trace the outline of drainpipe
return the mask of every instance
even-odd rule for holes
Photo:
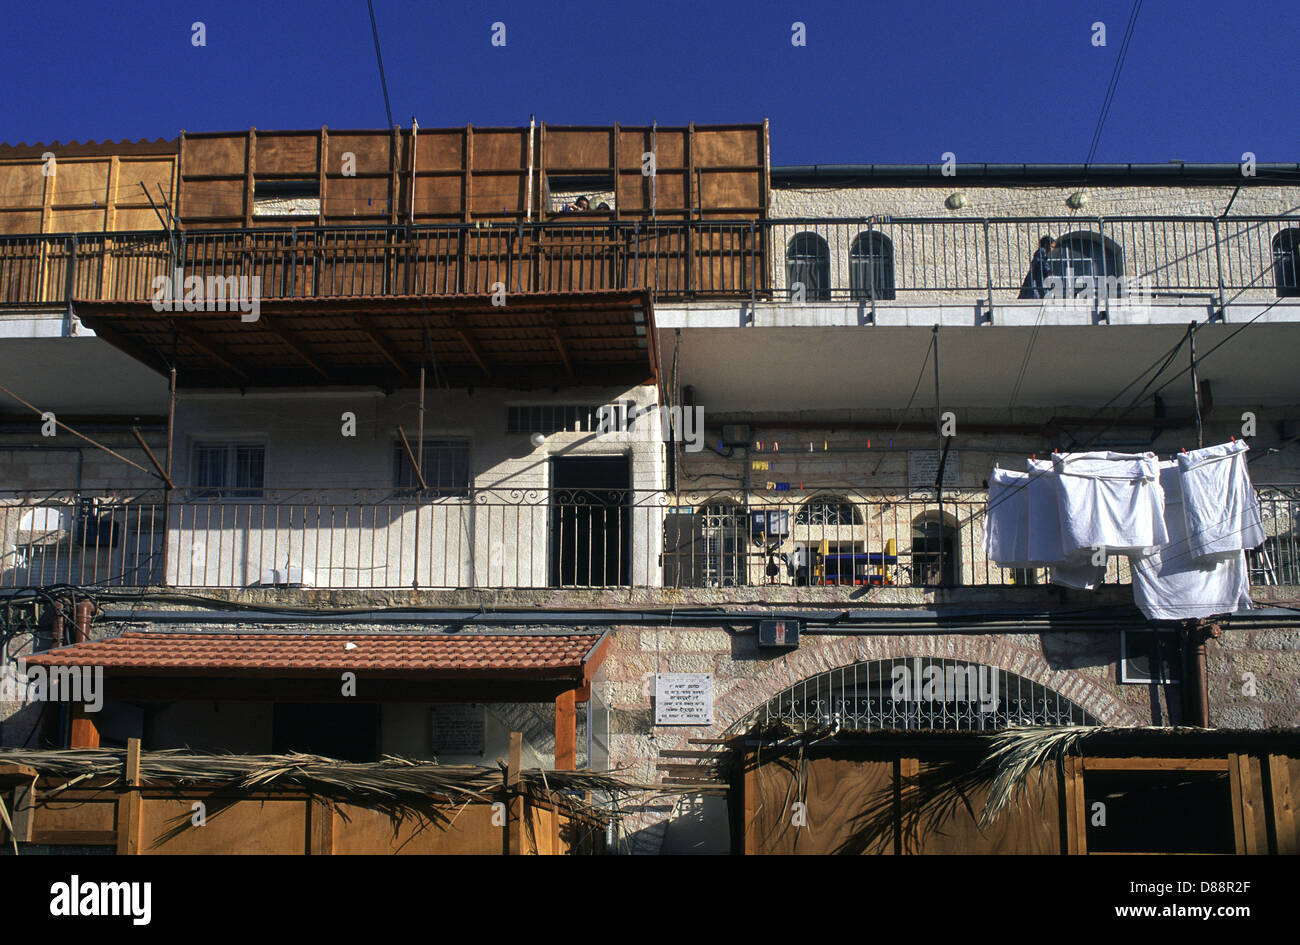
[[[1188,685],[1193,701],[1191,717],[1192,724],[1204,728],[1210,727],[1206,643],[1209,638],[1219,639],[1222,634],[1221,626],[1216,623],[1199,622],[1191,632],[1193,676]]]

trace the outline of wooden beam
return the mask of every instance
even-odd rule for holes
[[[519,856],[522,852],[524,800],[519,790],[520,774],[522,766],[522,734],[518,732],[510,732],[508,759],[505,776],[506,789],[509,794],[506,836],[506,854]]]
[[[246,149],[245,190],[244,227],[249,229],[252,225],[255,195],[256,128],[250,128],[247,138]]]
[[[1266,754],[1265,758],[1276,837],[1274,853],[1281,855],[1294,855],[1300,853],[1300,822],[1296,818],[1295,799],[1292,795],[1289,761],[1288,756],[1280,754]]]
[[[309,802],[310,833],[310,855],[332,855],[334,851],[334,834],[335,806],[332,800],[314,796]]]
[[[414,474],[422,490],[427,490],[428,487],[422,474],[421,463],[416,457],[411,448],[403,428],[399,425],[397,428],[404,448]]]
[[[152,451],[143,437],[138,427],[132,426],[131,431],[147,456],[154,466],[158,474],[170,489],[174,489],[175,487],[170,477],[163,466]]]
[[[470,333],[469,326],[465,324],[460,316],[455,313],[450,313],[449,317],[451,322],[452,329],[466,347],[470,355],[487,377],[492,377],[492,372],[477,342]]]
[[[576,766],[576,711],[575,694],[573,690],[568,690],[557,697],[555,701],[555,770],[574,770]]]
[[[214,343],[205,339],[194,330],[180,324],[174,318],[170,318],[166,321],[181,338],[246,381],[250,380],[250,374],[233,361],[233,355]]]
[[[142,823],[142,806],[140,766],[140,738],[128,738],[124,765],[125,790],[118,794],[116,817],[117,851],[118,855],[136,855],[140,854]]]
[[[358,315],[342,315],[338,317],[351,321],[355,325],[356,329],[365,335],[379,352],[405,377],[410,379],[412,375],[409,368],[395,355],[388,340],[368,323],[364,316]]]
[[[565,369],[568,380],[572,384],[576,378],[571,358],[551,309],[543,310],[542,317],[554,343]]]
[[[1229,759],[1225,758],[1081,758],[1083,771],[1210,771],[1221,772],[1228,771],[1230,766]]]
[[[77,703],[72,706],[72,714],[69,737],[69,748],[99,748],[99,733],[93,717],[87,713],[83,704]]]
[[[324,379],[329,380],[330,376],[317,360],[311,356],[301,343],[295,341],[287,329],[273,317],[262,315],[260,320],[267,329],[278,338],[296,355]]]

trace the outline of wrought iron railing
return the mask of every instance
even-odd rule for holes
[[[500,288],[516,293],[648,290],[661,298],[846,301],[875,305],[893,300],[961,299],[994,302],[1036,295],[1032,262],[1041,238],[1052,235],[1058,245],[1038,277],[1058,277],[1062,295],[1202,297],[1228,301],[1241,292],[1257,298],[1299,294],[1300,215],[1221,217],[1182,216],[941,218],[779,219],[760,221],[486,223],[395,227],[294,227],[176,232],[173,237],[158,231],[0,237],[0,307],[61,306],[72,300],[148,301],[155,296],[155,278],[180,272],[203,279],[258,278],[262,298],[488,294]]]
[[[444,497],[412,490],[349,489],[281,490],[226,496],[205,491],[106,493],[50,491],[0,493],[0,588],[55,585],[230,587],[297,585],[336,588],[744,588],[776,584],[800,587],[943,587],[1040,584],[1045,572],[1003,570],[984,556],[981,536],[985,496],[979,491],[956,492],[943,497],[880,493],[827,497],[766,493],[563,490],[497,488]],[[1267,542],[1249,557],[1254,584],[1300,584],[1300,489],[1265,486],[1260,491]],[[1125,584],[1130,578],[1127,559],[1110,557],[1106,581]]]

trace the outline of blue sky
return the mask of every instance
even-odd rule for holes
[[[564,2],[433,3],[426,0],[374,0],[395,122],[427,126],[527,124],[529,114],[553,124],[719,123],[770,119],[773,163],[931,162],[952,150],[960,161],[1083,162],[1119,50],[1132,0],[880,3],[875,0]],[[0,37],[5,88],[0,97],[0,140],[11,143],[174,136],[180,130],[384,127],[386,120],[365,0],[142,0],[21,3],[9,0]],[[1300,161],[1296,36],[1300,36],[1300,5],[1291,0],[1230,4],[1205,0],[1144,0],[1096,161],[1236,161],[1249,150],[1261,161]],[[1093,47],[1091,23],[1106,23],[1107,46]],[[506,23],[505,47],[491,46],[493,22]],[[795,20],[806,24],[807,46],[790,43]],[[195,20],[206,24],[206,47],[190,42]]]

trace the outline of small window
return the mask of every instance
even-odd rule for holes
[[[302,217],[317,217],[321,211],[319,182],[313,178],[293,180],[256,180],[254,187],[254,203],[253,216],[259,218]]]
[[[1300,297],[1300,271],[1297,267],[1300,258],[1300,228],[1290,228],[1279,233],[1272,241],[1276,290],[1278,297]]]
[[[547,174],[547,207],[551,214],[576,213],[586,213],[604,215],[612,212],[615,206],[615,185],[613,174]]]
[[[1178,633],[1168,631],[1121,631],[1121,683],[1179,683],[1181,679],[1181,650]]]
[[[880,300],[891,300],[895,299],[894,254],[892,241],[882,233],[872,231],[855,237],[850,249],[850,279],[851,297],[858,301],[873,299]]]
[[[792,237],[787,248],[786,261],[787,286],[794,299],[797,285],[803,285],[805,301],[827,301],[831,299],[829,247],[825,239],[813,232],[801,232]]]
[[[191,485],[193,498],[260,498],[264,487],[265,445],[246,443],[197,442],[193,445],[191,465]]]
[[[434,439],[425,441],[423,445],[422,472],[427,490],[420,495],[434,497],[468,497],[470,485],[470,460],[468,439]],[[404,490],[417,490],[418,482],[404,444],[399,441],[394,444],[394,487]]]

